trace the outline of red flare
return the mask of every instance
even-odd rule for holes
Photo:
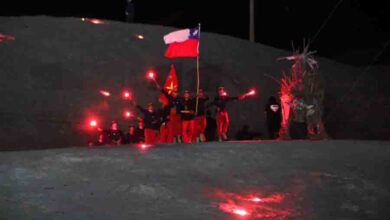
[[[122,98],[125,99],[131,99],[131,93],[127,91],[123,91],[122,94]]]
[[[125,119],[126,118],[130,118],[132,115],[130,111],[125,111],[124,114]]]
[[[89,122],[90,127],[96,127],[97,125],[97,121],[95,120],[90,120],[90,124]]]
[[[148,78],[154,80],[155,80],[155,73],[153,72],[149,72],[148,74]]]
[[[144,151],[151,147],[153,145],[145,144],[140,144],[139,143],[138,148],[140,148],[141,151]]]
[[[95,24],[105,24],[106,22],[102,20],[94,18],[83,18],[80,20],[85,21]]]
[[[256,93],[257,92],[253,89],[252,89],[246,94],[250,96],[252,95],[255,95]]]
[[[111,95],[110,94],[108,91],[101,90],[98,92],[102,95],[107,97]]]

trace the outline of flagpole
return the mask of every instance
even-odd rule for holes
[[[197,51],[198,49],[197,62],[197,82],[196,99],[196,104],[195,115],[197,115],[198,111],[198,107],[199,99],[198,95],[199,93],[200,81],[199,64],[199,53],[200,37],[201,25],[199,22],[198,27],[198,32],[199,36],[198,45]]]

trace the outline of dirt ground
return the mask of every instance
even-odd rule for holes
[[[151,146],[145,149],[133,146],[107,147],[84,147],[40,150],[0,152],[0,220],[49,219],[92,219],[97,220],[120,219],[263,219],[346,220],[389,219],[390,189],[390,179],[388,172],[390,165],[390,153],[389,142],[348,140],[350,141],[291,141],[279,142],[275,141],[210,143],[179,145],[163,145]]]

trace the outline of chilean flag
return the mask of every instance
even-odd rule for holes
[[[199,47],[198,49],[199,44],[200,32],[198,28],[193,28],[189,29],[184,29],[172,32],[164,36],[164,40],[165,44],[168,44],[168,47],[164,55],[169,58],[182,57],[197,57],[199,53]]]

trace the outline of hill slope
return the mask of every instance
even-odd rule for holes
[[[150,83],[145,78],[146,71],[150,68],[156,69],[161,84],[169,72],[169,63],[175,63],[182,89],[195,90],[196,74],[196,59],[180,59],[170,60],[163,57],[165,46],[162,39],[163,35],[176,29],[168,27],[107,21],[105,25],[96,25],[83,21],[79,18],[55,18],[44,16],[32,17],[0,17],[0,33],[15,36],[15,41],[0,42],[0,98],[2,103],[0,109],[0,138],[3,146],[66,146],[83,144],[85,135],[81,128],[87,116],[93,113],[98,115],[107,122],[116,119],[124,130],[128,123],[121,119],[121,112],[126,104],[113,97],[106,101],[97,91],[104,88],[117,96],[123,88],[129,88],[133,91],[138,102],[142,105],[152,101],[157,104],[158,94]],[[217,85],[224,85],[230,95],[238,95],[246,92],[249,87],[256,87],[259,91],[259,96],[230,104],[231,126],[231,135],[244,125],[249,125],[251,129],[264,132],[264,122],[263,107],[269,96],[277,94],[278,84],[264,74],[279,78],[282,72],[288,70],[289,63],[277,63],[275,58],[289,54],[288,52],[230,37],[202,32],[200,48],[201,54],[200,60],[201,86],[213,99]],[[327,81],[326,112],[326,127],[333,138],[358,138],[381,139],[390,137],[389,96],[390,83],[385,74],[366,73],[349,93],[352,81],[361,74],[358,69],[328,60],[319,58],[320,69]],[[134,36],[141,33],[146,39],[140,40]]]

